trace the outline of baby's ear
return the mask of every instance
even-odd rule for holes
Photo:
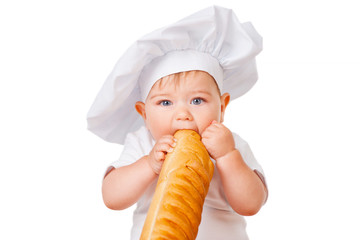
[[[223,122],[224,120],[224,118],[225,110],[228,105],[230,101],[230,95],[229,93],[225,93],[221,96],[220,101],[221,99],[221,118],[220,122]]]
[[[136,111],[142,116],[145,121],[146,119],[145,104],[142,102],[138,101],[137,103],[136,101],[135,107]]]

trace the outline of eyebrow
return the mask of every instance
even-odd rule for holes
[[[213,96],[212,95],[209,91],[203,90],[193,90],[195,91],[190,91],[190,94],[195,94],[193,95],[200,94],[204,94],[209,96]],[[158,97],[165,98],[171,97],[169,96],[172,94],[162,93],[158,93],[160,94],[156,94],[150,97],[149,99],[151,100]]]
[[[204,94],[211,97],[212,95],[209,91],[203,90],[193,90],[195,91],[191,91],[190,94],[196,95],[199,94]]]
[[[191,91],[191,93],[196,94],[196,93],[200,93],[209,95],[213,95],[208,91],[204,90],[193,90],[195,91]]]
[[[159,93],[161,94],[156,94],[150,97],[150,100],[157,97],[165,97],[165,98],[170,96],[170,94],[163,94]]]

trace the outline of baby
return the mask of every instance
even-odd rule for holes
[[[177,46],[160,56],[153,57],[149,62],[145,63],[133,81],[127,79],[128,83],[118,82],[120,73],[116,70],[110,77],[112,84],[105,84],[89,114],[89,126],[91,119],[102,119],[92,126],[100,126],[103,121],[108,129],[110,124],[115,124],[121,131],[114,127],[108,132],[93,131],[107,140],[124,144],[124,150],[119,159],[108,168],[103,181],[103,198],[107,207],[116,210],[125,209],[137,202],[137,207],[134,213],[132,233],[132,239],[139,239],[141,232],[161,168],[166,154],[172,151],[176,144],[173,134],[180,129],[191,129],[199,133],[205,146],[215,165],[215,170],[205,202],[197,239],[248,239],[245,229],[246,225],[243,216],[256,214],[267,199],[267,189],[262,169],[255,159],[247,143],[223,125],[225,110],[230,101],[231,91],[237,97],[249,89],[254,81],[254,56],[249,57],[250,52],[246,47],[247,42],[242,42],[241,51],[237,53],[243,61],[231,59],[231,54],[216,58],[207,52],[186,48],[179,51]],[[190,25],[178,23],[189,33],[193,25],[190,20],[202,22],[201,17],[215,23],[227,20],[240,26],[231,10],[218,7],[212,7],[199,12],[182,21]],[[101,96],[101,92],[109,92],[109,87],[126,89],[132,83],[132,88],[119,97]],[[163,37],[166,30],[174,29],[179,33],[183,31],[174,25],[151,34]],[[232,76],[234,69],[226,70],[226,64],[222,64],[221,60],[229,61],[233,68],[238,67],[238,75]],[[126,109],[127,102],[132,102],[136,109],[121,113],[116,109]],[[201,36],[202,42],[199,46],[206,46],[207,42],[202,35],[194,32],[194,42],[199,43],[197,37]],[[133,112],[139,115],[142,125],[129,132],[138,119]],[[232,38],[226,44],[220,46],[224,52],[229,44],[236,48],[237,43],[231,44],[233,37],[227,36]],[[256,42],[250,38],[260,37],[247,28],[249,41]],[[215,31],[222,39],[227,35],[222,28]],[[118,123],[111,120],[115,117],[106,114],[112,111],[118,114]],[[174,34],[173,40],[179,40],[181,34]],[[159,40],[144,36],[152,43]],[[118,132],[117,136],[109,135],[112,131]],[[106,111],[98,111],[110,104]],[[123,122],[129,126],[117,126]],[[127,117],[130,121],[119,121]],[[241,54],[248,54],[246,59]],[[105,99],[112,99],[108,104]],[[235,91],[239,86],[243,89]],[[213,40],[219,44],[218,40]],[[119,135],[123,136],[120,140]]]

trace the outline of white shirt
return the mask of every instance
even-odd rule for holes
[[[215,161],[211,159],[215,166],[213,177],[210,184],[209,190],[204,203],[202,218],[196,240],[218,240],[222,239],[231,240],[243,240],[248,239],[246,232],[246,222],[243,216],[236,213],[229,204],[226,199],[219,174],[217,170]],[[145,155],[149,154],[155,143],[149,131],[144,126],[135,132],[128,134],[125,140],[124,149],[118,161],[112,163],[108,169],[115,168],[128,165],[133,163]],[[145,192],[138,202],[133,217],[133,225],[131,233],[131,240],[139,240],[142,229],[156,186],[157,181],[155,181]],[[245,162],[251,169],[256,170],[264,176],[263,170],[256,160],[248,144],[236,134],[233,133],[236,147],[240,152]]]

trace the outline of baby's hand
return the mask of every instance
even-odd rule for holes
[[[235,150],[235,143],[231,131],[222,124],[217,122],[214,120],[209,127],[206,128],[202,134],[202,141],[209,153],[211,157],[215,160],[216,160],[224,156],[228,153],[234,150]]]
[[[152,150],[149,155],[148,160],[149,164],[153,171],[157,174],[159,174],[161,170],[163,162],[165,159],[165,157],[168,152],[172,152],[174,147],[175,147],[176,141],[174,137],[170,135],[166,135],[162,137],[161,137],[154,146]]]

